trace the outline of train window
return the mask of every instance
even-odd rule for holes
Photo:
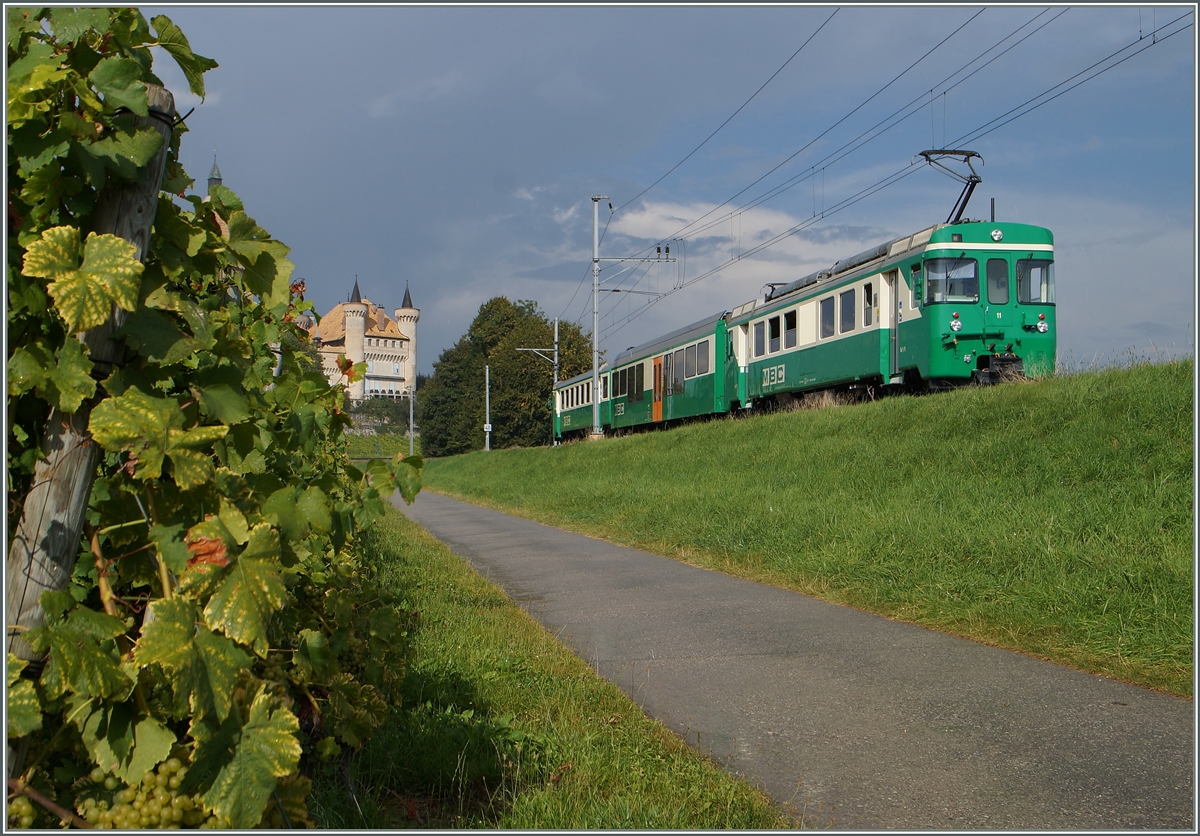
[[[765,353],[765,322],[757,322],[754,326],[754,335],[755,357],[762,357]]]
[[[709,373],[709,340],[704,340],[697,344],[697,375],[703,375]]]
[[[864,285],[863,327],[870,327],[873,321],[872,317],[873,313],[873,291],[871,282]]]
[[[840,294],[840,313],[839,332],[844,333],[854,330],[856,317],[855,300],[856,290],[852,288]]]
[[[1016,264],[1018,301],[1022,304],[1054,304],[1053,261],[1048,259],[1019,259]]]
[[[602,393],[601,396],[601,400],[605,400],[608,399],[608,384],[609,382],[607,374],[601,378]]]
[[[781,338],[781,324],[780,317],[776,316],[771,318],[768,322],[769,334],[769,352],[774,353],[779,351]]]
[[[784,314],[784,348],[795,348],[797,341],[797,311],[789,311]]]
[[[943,258],[931,259],[926,262],[927,277],[925,303],[957,302],[974,303],[979,302],[979,285],[976,261],[960,256],[956,258]]]
[[[633,390],[629,401],[640,402],[644,400],[644,364],[638,363],[634,368],[633,380],[631,381]]]
[[[685,351],[681,349],[674,352],[673,371],[672,383],[673,389],[673,394],[681,394],[684,390],[685,368]]]
[[[685,350],[685,362],[686,370],[685,377],[690,378],[696,376],[696,355],[697,349],[696,345],[690,345]]]
[[[824,338],[833,336],[835,332],[835,312],[834,305],[835,301],[833,297],[820,300],[820,337]]]
[[[917,300],[922,296],[921,289],[921,264],[914,264],[911,268],[911,279],[909,286],[910,303],[908,308],[915,310],[917,306]]]
[[[988,303],[1002,305],[1009,303],[1009,273],[1007,260],[1002,258],[994,258],[987,261],[986,270]]]

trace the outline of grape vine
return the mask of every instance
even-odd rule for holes
[[[8,76],[8,536],[11,543],[51,414],[90,414],[88,432],[102,451],[69,584],[41,595],[44,623],[21,634],[36,658],[7,657],[9,751],[23,751],[21,774],[9,776],[8,826],[45,827],[64,822],[99,828],[307,826],[305,759],[329,759],[358,748],[387,715],[401,671],[396,659],[407,626],[400,605],[357,554],[357,539],[396,489],[410,502],[419,489],[419,457],[354,467],[345,455],[346,390],[330,383],[305,352],[286,350],[308,339],[294,319],[312,308],[291,278],[288,248],[257,225],[235,193],[221,186],[200,197],[177,159],[185,123],[174,123],[149,246],[141,262],[128,242],[91,229],[103,191],[137,179],[164,142],[160,132],[131,123],[128,114],[145,116],[154,54],[171,55],[196,95],[204,96],[204,74],[217,63],[193,53],[184,34],[164,15],[148,21],[135,9],[6,8]],[[105,321],[115,307],[129,313],[116,337],[126,348],[121,366],[95,362],[78,334]]]

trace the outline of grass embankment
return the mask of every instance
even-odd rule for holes
[[[367,459],[376,458],[389,459],[400,453],[406,456],[409,454],[409,440],[407,435],[391,434],[367,434],[365,435],[350,435],[346,436],[348,444],[348,454],[351,459]],[[418,435],[414,440],[413,448],[417,456],[421,454],[420,439]]]
[[[460,498],[747,578],[751,578],[1189,697],[1193,688],[1193,363],[1189,360],[917,397],[898,397],[852,406],[715,421],[629,437],[540,449],[481,452],[426,463],[425,486]]]
[[[769,828],[795,826],[766,797],[720,770],[656,721],[651,720],[615,686],[599,677],[501,592],[425,532],[396,513],[390,513],[369,536],[366,546],[382,575],[381,582],[405,597],[404,610],[418,613],[409,640],[402,704],[356,757],[350,771],[360,815],[338,764],[325,765],[315,779],[310,806],[318,826],[325,829],[423,827],[531,829],[650,829]]]

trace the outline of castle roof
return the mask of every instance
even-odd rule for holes
[[[359,303],[367,306],[365,336],[370,337],[409,339],[400,330],[395,320],[390,317],[383,308],[362,297]],[[344,305],[356,303],[352,300],[351,302],[338,304],[321,318],[319,325],[314,324],[309,330],[310,334],[320,338],[323,344],[331,344],[343,341],[345,337],[345,316]]]
[[[401,307],[408,309],[412,309],[413,307],[411,296],[407,282],[406,287]]]

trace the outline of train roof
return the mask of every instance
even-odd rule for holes
[[[634,347],[630,347],[618,354],[614,363],[614,367],[641,357],[657,353],[662,350],[714,332],[717,324],[729,314],[726,310],[717,314],[709,316],[653,340]]]
[[[591,379],[593,371],[589,370],[584,372],[569,379],[561,380],[556,384],[555,389],[564,388]],[[600,365],[599,373],[604,374],[608,369],[608,365],[606,361]]]
[[[965,231],[976,224],[990,229],[996,227],[1018,231],[1025,237],[1042,238],[1052,243],[1052,233],[1045,228],[1008,222],[997,222],[965,219],[956,223],[940,223],[912,234],[893,239],[836,262],[830,267],[812,273],[786,284],[772,287],[761,300],[756,298],[734,309],[731,317],[740,319],[751,315],[758,307],[778,300],[829,279],[844,277],[852,273],[866,273],[888,260],[899,258],[912,250],[943,239],[950,233],[942,231],[949,227]]]

